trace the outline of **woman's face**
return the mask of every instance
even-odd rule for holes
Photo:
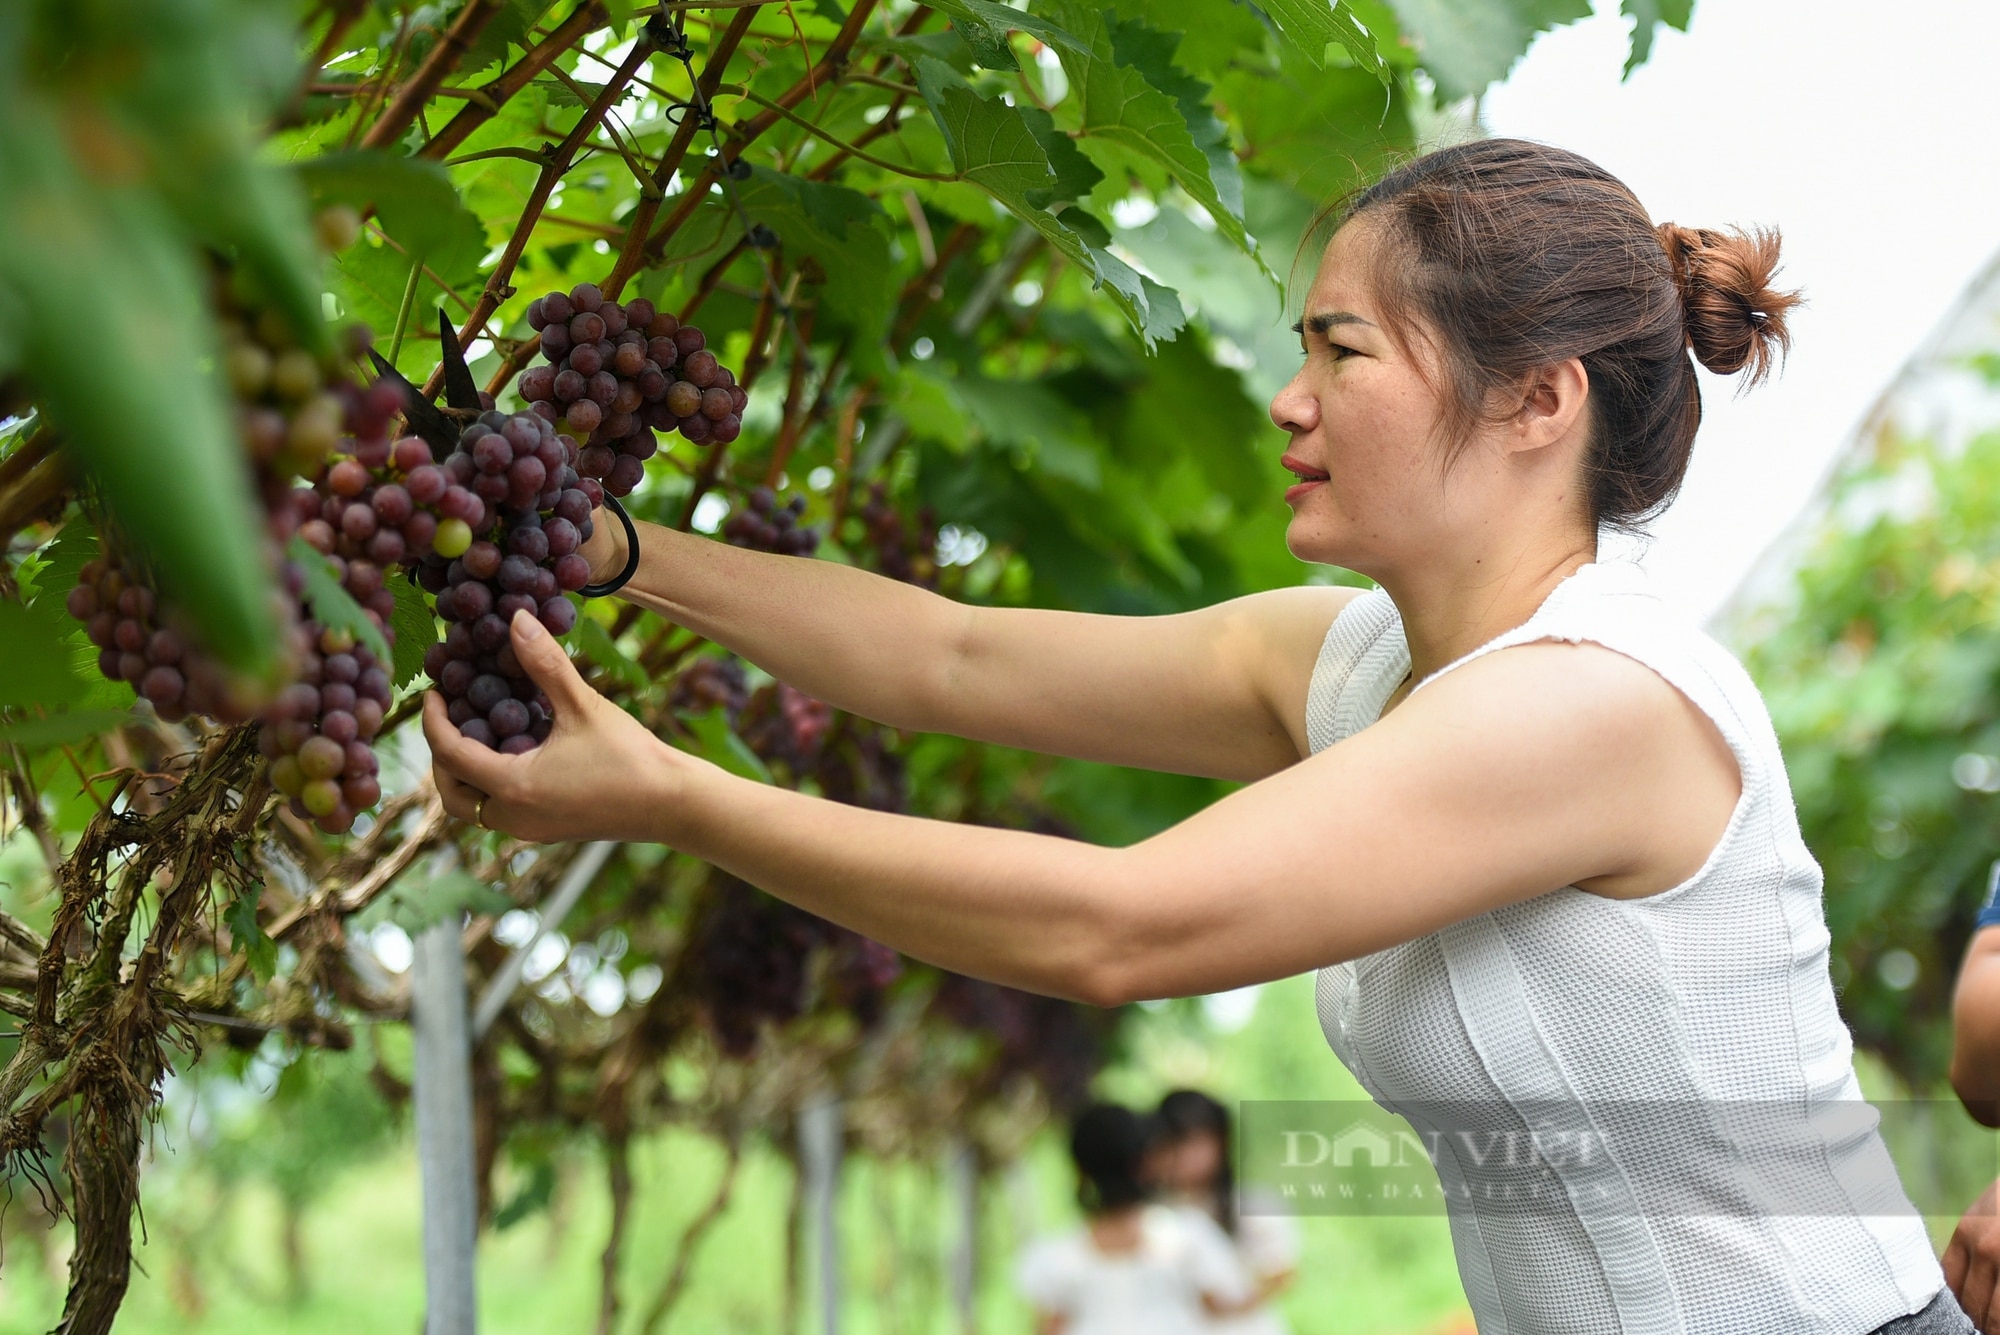
[[[1301,560],[1343,566],[1375,577],[1434,547],[1433,539],[1452,522],[1451,486],[1440,465],[1440,400],[1414,357],[1429,357],[1428,342],[1416,336],[1407,352],[1387,331],[1369,282],[1379,244],[1376,229],[1365,216],[1342,226],[1329,242],[1303,309],[1300,327],[1304,354],[1302,368],[1270,404],[1271,419],[1291,436],[1283,463],[1298,479],[1284,493],[1294,513],[1287,532],[1287,548]]]

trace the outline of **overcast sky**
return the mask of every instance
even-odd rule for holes
[[[1544,35],[1483,105],[1489,132],[1537,139],[1579,151],[1622,177],[1656,218],[1694,226],[1765,224],[1783,228],[1786,281],[1805,289],[1811,306],[1794,316],[1794,353],[1783,377],[1738,400],[1731,382],[1704,377],[1705,418],[1683,497],[1656,526],[1647,560],[1669,595],[1704,616],[1719,604],[1811,494],[1857,422],[2000,244],[2000,109],[1992,91],[2000,74],[2000,5],[1988,0],[1905,0],[1893,6],[1847,0],[1697,0],[1689,34],[1661,31],[1650,62],[1621,84],[1627,29],[1614,0],[1598,0],[1596,17]]]

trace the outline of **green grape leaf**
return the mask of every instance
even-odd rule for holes
[[[0,599],[0,706],[21,707],[32,706],[55,707],[77,703],[85,693],[87,679],[75,669],[69,644],[73,624],[59,603],[52,601],[31,607]],[[91,648],[93,674],[96,650]]]
[[[1047,208],[1054,203],[1075,201],[1087,196],[1103,178],[1103,172],[1078,148],[1073,140],[1056,126],[1050,113],[1030,105],[1016,108],[1040,147],[1055,174],[1055,182],[1047,188],[1027,192],[1025,198],[1036,207]]]
[[[303,570],[305,586],[303,596],[314,619],[328,629],[347,629],[385,665],[392,664],[394,659],[387,640],[371,618],[340,583],[331,564],[326,557],[301,538],[294,536],[287,546],[287,554]]]
[[[425,651],[439,640],[438,623],[427,595],[408,577],[394,577],[389,581],[397,603],[390,621],[395,637],[392,648],[392,682],[399,691],[422,673]]]
[[[1686,33],[1692,16],[1693,0],[1623,0],[1620,13],[1635,20],[1630,39],[1630,52],[1623,72],[1626,77],[1649,59],[1657,27],[1663,24]]]
[[[575,642],[582,654],[616,680],[633,689],[645,689],[650,680],[644,667],[619,648],[604,625],[586,613],[580,613],[572,634]]]
[[[0,744],[14,745],[29,753],[89,738],[131,721],[131,715],[122,711],[88,709],[59,712],[40,718],[0,723]]]
[[[1377,41],[1344,0],[1261,0],[1261,7],[1300,51],[1317,66],[1325,66],[1324,52],[1329,43],[1341,46],[1359,67],[1370,72],[1386,87],[1390,79],[1390,68],[1380,52]],[[1460,3],[1458,7],[1469,11],[1479,6]]]
[[[944,139],[956,171],[1034,228],[1062,254],[1104,286],[1149,347],[1159,339],[1171,339],[1186,321],[1175,294],[1140,274],[1108,251],[1109,235],[1100,222],[1073,205],[1058,216],[1033,202],[1061,188],[1062,181],[1022,111],[997,98],[983,99],[950,68],[930,59],[919,59],[916,69],[918,82]]]
[[[30,605],[46,604],[52,606],[63,603],[80,578],[81,568],[97,555],[100,545],[95,529],[87,517],[78,512],[69,519],[50,542],[37,553],[31,567],[25,563],[18,577]]]
[[[728,772],[763,783],[772,783],[772,777],[765,764],[731,728],[726,712],[718,707],[700,714],[682,714],[681,719],[695,740],[694,753]]]
[[[1453,99],[1475,95],[1506,75],[1540,32],[1590,15],[1590,0],[1483,0],[1478,4],[1466,4],[1458,0],[1394,0],[1394,7],[1405,32],[1415,40],[1425,69],[1429,71],[1442,98]]]
[[[412,250],[430,255],[447,247],[463,229],[464,220],[471,218],[442,164],[373,149],[332,153],[300,163],[294,167],[317,209],[335,203],[346,203],[361,211],[373,210],[384,231]],[[408,260],[402,260],[402,272],[406,273]]]
[[[1012,31],[1024,32],[1057,50],[1076,45],[1077,39],[1060,25],[1043,15],[1031,14],[991,0],[942,0],[935,7],[950,18],[952,27],[971,50],[976,63],[989,70],[1017,70],[1020,66],[1007,40]]]
[[[1060,8],[1068,28],[1088,43],[1087,47],[1058,49],[1080,115],[1079,135],[1101,139],[1163,169],[1212,216],[1225,236],[1248,254],[1257,248],[1242,222],[1242,183],[1225,129],[1207,105],[1207,86],[1173,67],[1172,56],[1179,39],[1132,20],[1108,30],[1103,20],[1076,3]],[[1172,85],[1172,96],[1153,82]]]
[[[738,188],[738,200],[749,223],[766,225],[781,239],[788,257],[811,256],[827,276],[820,305],[826,319],[855,334],[856,351],[879,350],[894,312],[898,287],[880,206],[872,199],[853,190],[759,167]]]
[[[469,45],[460,64],[461,71],[469,76],[505,59],[508,46],[525,48],[530,42],[535,25],[554,4],[554,0],[507,0],[489,20]]]
[[[276,970],[277,946],[258,921],[258,908],[263,889],[262,882],[252,882],[243,887],[224,912],[224,922],[230,932],[235,948],[241,951],[260,984],[269,982]]]

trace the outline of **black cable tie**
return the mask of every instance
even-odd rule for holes
[[[627,561],[622,571],[610,580],[586,585],[577,590],[581,597],[592,598],[607,596],[620,590],[635,576],[640,564],[639,540],[633,521],[618,499],[607,491],[603,497],[603,508],[615,513],[624,526],[628,547]]]

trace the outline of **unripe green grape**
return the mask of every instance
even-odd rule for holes
[[[342,794],[340,785],[330,778],[318,778],[305,784],[300,794],[301,803],[316,817],[327,816],[342,804]]]
[[[438,555],[447,559],[459,557],[472,545],[472,532],[470,526],[462,519],[453,518],[441,521],[432,542],[432,549]]]
[[[269,770],[271,782],[276,789],[288,797],[300,796],[307,779],[296,756],[285,755],[272,762]]]

